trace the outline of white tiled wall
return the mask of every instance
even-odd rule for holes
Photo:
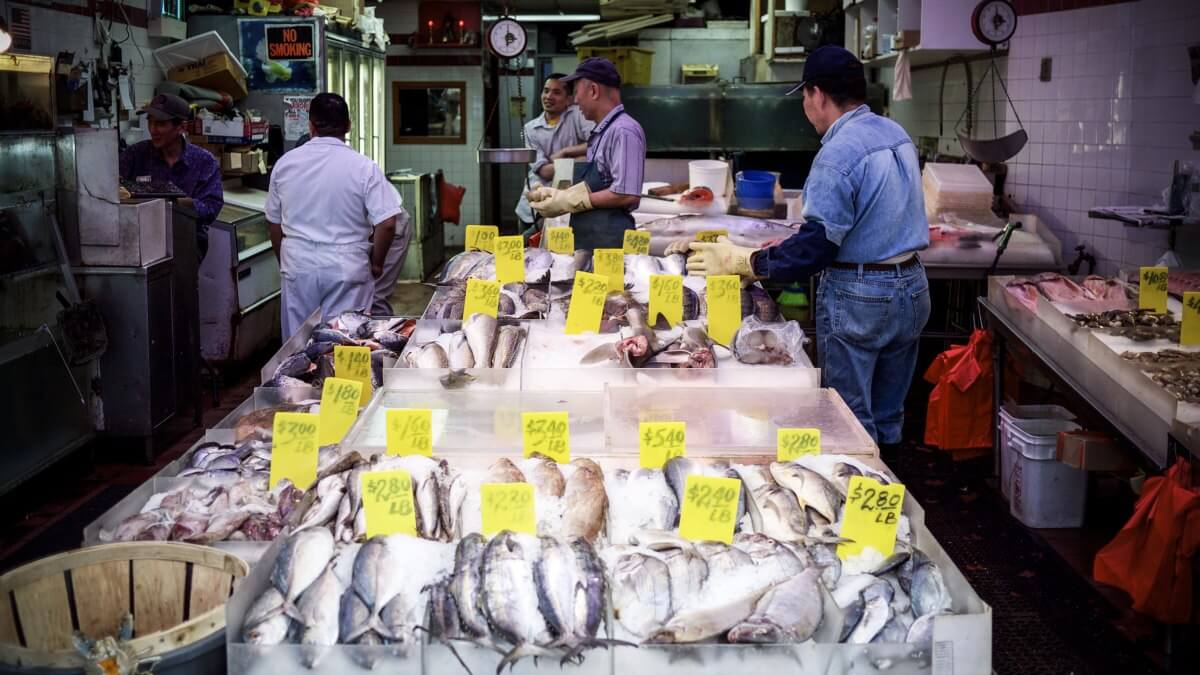
[[[1195,0],[1144,0],[1095,8],[1021,16],[1007,60],[1008,87],[1031,141],[1011,164],[1007,190],[1020,209],[1036,213],[1057,231],[1069,261],[1077,244],[1086,244],[1100,260],[1100,272],[1106,274],[1154,262],[1167,249],[1166,233],[1133,229],[1113,221],[1089,219],[1086,212],[1091,206],[1149,204],[1160,201],[1175,160],[1200,161],[1200,152],[1192,150],[1188,134],[1200,128],[1200,106],[1193,103],[1186,46],[1200,42],[1200,3]],[[893,115],[915,136],[936,134],[936,89],[941,70],[925,70],[914,74],[914,92],[922,102],[893,105]],[[1038,81],[1041,58],[1053,58],[1051,82]],[[1002,112],[1009,133],[1019,127],[1011,111]],[[947,105],[947,115],[956,119],[962,108],[962,101]],[[923,93],[933,86],[932,100]]]
[[[951,64],[946,71],[944,88],[942,84],[943,69],[939,66],[911,71],[912,99],[891,102],[889,114],[907,130],[915,141],[922,137],[937,138],[939,152],[957,156],[963,155],[956,133],[956,125],[963,114],[968,97],[968,81],[965,68],[969,66],[971,73],[970,90],[978,90],[979,101],[975,105],[973,117],[977,136],[988,137],[993,134],[993,121],[999,117],[999,131],[1003,133],[1006,116],[1004,98],[998,82],[995,89],[997,101],[993,101],[992,93],[993,75],[984,76],[988,63],[983,61]],[[886,68],[881,73],[881,81],[894,96],[894,69]],[[1007,59],[1001,58],[995,62],[1001,78],[1007,78]],[[939,118],[939,100],[941,111]]]

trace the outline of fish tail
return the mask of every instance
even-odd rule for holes
[[[497,667],[496,674],[500,675],[506,666],[511,667],[520,659],[527,656],[553,656],[557,655],[557,651],[542,647],[532,644],[523,642],[519,644],[507,653],[500,662]]]
[[[285,598],[282,607],[283,613],[291,619],[302,622],[302,617],[298,608],[293,601]]]

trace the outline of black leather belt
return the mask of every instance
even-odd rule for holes
[[[918,256],[914,255],[906,260],[898,263],[890,264],[870,263],[862,264],[839,262],[835,262],[830,265],[831,268],[843,270],[857,270],[861,267],[865,271],[884,271],[905,270],[910,269],[919,265],[919,261]]]

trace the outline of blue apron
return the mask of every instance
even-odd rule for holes
[[[622,248],[624,244],[624,231],[635,229],[634,219],[630,213],[621,208],[601,208],[570,214],[570,225],[573,231],[576,249]],[[574,163],[573,183],[584,182],[592,193],[609,188],[612,183],[611,177],[604,177],[594,161],[586,161]],[[601,137],[611,126],[611,122],[600,135]],[[624,114],[624,110],[616,116]]]

